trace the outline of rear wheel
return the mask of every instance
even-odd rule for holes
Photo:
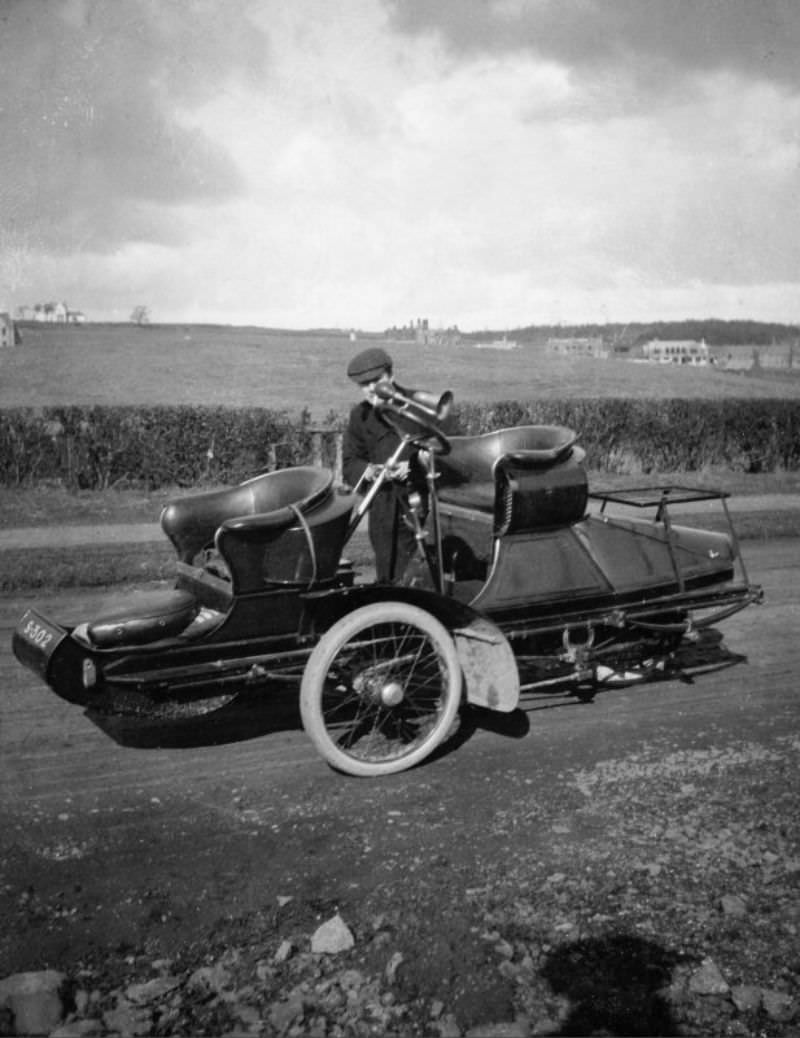
[[[379,776],[402,771],[422,761],[447,737],[458,713],[461,694],[461,670],[452,636],[436,618],[418,607],[398,602],[384,602],[356,609],[332,626],[322,637],[308,660],[301,685],[300,703],[303,725],[319,753],[335,768],[355,776]]]

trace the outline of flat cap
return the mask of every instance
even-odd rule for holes
[[[347,376],[358,383],[367,383],[378,379],[383,373],[392,369],[392,360],[388,353],[380,347],[370,347],[356,355],[350,362],[347,368]]]

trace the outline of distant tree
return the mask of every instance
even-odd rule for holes
[[[139,305],[132,310],[130,321],[138,325],[143,325],[149,323],[149,312],[147,306]]]

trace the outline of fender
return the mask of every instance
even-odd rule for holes
[[[452,634],[462,670],[466,700],[471,704],[509,713],[517,707],[519,696],[519,677],[515,656],[504,634],[494,623],[465,604],[423,588],[381,585],[364,585],[331,591],[307,593],[303,596],[305,607],[302,628],[307,637],[317,636],[348,612],[375,602],[397,601],[418,606],[436,617]]]

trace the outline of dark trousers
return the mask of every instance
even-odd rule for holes
[[[376,565],[376,578],[378,582],[400,583],[406,568],[417,551],[416,539],[413,532],[403,520],[401,505],[393,488],[378,492],[371,505],[368,527],[371,544],[375,555]]]

